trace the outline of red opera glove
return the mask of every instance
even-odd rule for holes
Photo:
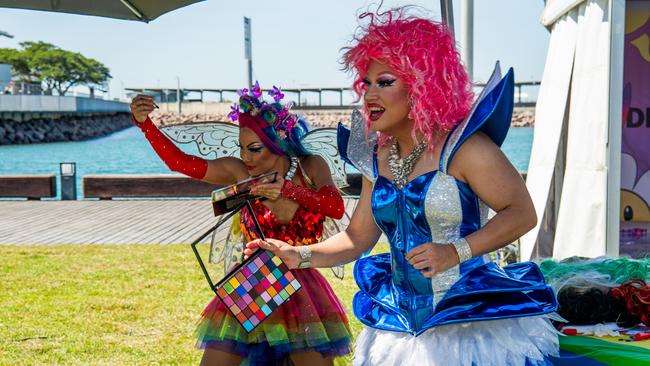
[[[281,190],[281,196],[287,198],[296,202],[302,206],[312,211],[318,212],[326,216],[338,219],[342,218],[344,211],[344,204],[340,193],[336,187],[329,185],[322,187],[317,191],[296,184],[291,181],[286,180]]]
[[[163,162],[168,166],[170,170],[180,173],[199,180],[203,178],[207,172],[208,164],[206,160],[192,155],[187,154],[182,151],[159,130],[148,116],[144,123],[139,123],[132,117],[132,119],[139,128],[143,131],[144,135]]]

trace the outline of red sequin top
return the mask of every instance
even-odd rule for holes
[[[325,218],[323,214],[307,210],[307,209],[300,205],[291,221],[285,224],[280,223],[277,218],[263,203],[258,201],[252,204],[252,207],[257,219],[266,238],[271,238],[281,240],[295,246],[314,244],[321,240],[323,229],[323,225]],[[247,241],[257,239],[255,226],[247,209],[243,209],[240,213],[240,225]]]

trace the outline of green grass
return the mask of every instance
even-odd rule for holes
[[[105,365],[142,364],[198,364],[202,352],[195,347],[193,332],[200,313],[213,296],[188,245],[57,245],[53,246],[0,246],[0,365],[29,364],[82,364]],[[322,270],[349,311],[351,325],[354,335],[358,334],[362,326],[351,313],[351,299],[357,289],[348,264],[346,278],[342,281],[334,278],[329,270]]]

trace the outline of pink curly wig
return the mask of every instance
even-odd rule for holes
[[[353,88],[360,99],[365,91],[364,77],[372,60],[385,63],[393,69],[409,88],[409,118],[415,122],[414,126],[413,137],[419,132],[426,138],[430,148],[433,149],[433,140],[437,135],[448,132],[467,116],[471,108],[473,97],[471,82],[458,54],[453,37],[446,26],[424,18],[406,15],[406,6],[379,13],[364,13],[358,19],[369,18],[368,25],[360,24],[351,46],[344,48],[343,62],[345,69],[356,74]],[[380,144],[384,144],[388,137],[380,135]]]

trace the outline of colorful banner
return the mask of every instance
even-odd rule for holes
[[[621,253],[638,256],[647,253],[650,246],[648,231],[650,227],[650,0],[627,0],[626,5],[624,58],[623,113],[621,184],[621,207],[620,211],[621,227]]]

